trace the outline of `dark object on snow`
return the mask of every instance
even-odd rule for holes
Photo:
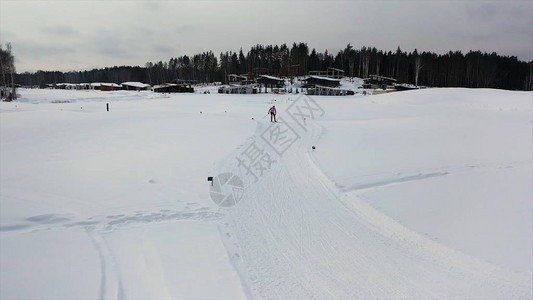
[[[210,181],[212,184],[213,187],[213,177],[207,177],[207,181]]]
[[[253,120],[254,120],[253,116],[252,119]]]
[[[109,111],[109,103],[106,103],[107,111]]]
[[[312,149],[315,150],[317,148],[314,146],[312,146]]]

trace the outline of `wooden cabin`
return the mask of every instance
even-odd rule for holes
[[[363,88],[368,89],[380,89],[384,90],[389,89],[394,89],[394,87],[397,82],[397,80],[392,78],[376,75],[370,75],[370,77],[365,79],[364,78],[364,83]]]
[[[55,89],[64,89],[69,90],[76,89],[77,84],[65,83],[56,83],[58,84],[54,84],[53,87]]]
[[[341,96],[354,95],[355,93],[354,91],[337,88],[325,86],[316,85],[316,86],[307,90],[307,95],[328,96]]]
[[[101,91],[111,91],[122,90],[122,86],[114,83],[101,83],[100,88]]]
[[[257,78],[257,82],[259,85],[259,91],[261,92],[262,87],[266,88],[264,89],[266,93],[269,87],[272,92],[275,88],[275,91],[279,92],[279,89],[285,87],[285,80],[281,78],[273,76],[265,75],[260,75],[258,79]]]
[[[337,79],[342,79],[344,76],[344,72],[343,70],[330,67],[328,67],[326,71],[309,71],[309,75],[312,76],[317,76],[330,78]]]
[[[161,93],[194,93],[194,88],[189,84],[178,84],[169,83],[165,84],[159,85],[153,87],[152,89],[154,92]]]
[[[228,77],[228,83],[231,85],[246,85],[253,84],[254,82],[252,74],[242,75],[233,74],[229,74]]]
[[[301,81],[305,82],[305,83],[303,87],[308,88],[312,88],[316,86],[338,87],[340,86],[340,79],[337,79],[326,77],[311,75]]]
[[[133,90],[137,91],[146,90],[150,90],[151,86],[148,84],[143,83],[139,82],[125,82],[121,84],[121,85],[124,90]]]

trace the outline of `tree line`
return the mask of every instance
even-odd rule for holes
[[[255,45],[245,54],[241,48],[238,52],[227,51],[216,56],[211,50],[191,56],[185,55],[173,58],[168,61],[148,62],[143,66],[123,66],[75,72],[41,71],[16,75],[16,82],[24,86],[33,85],[43,86],[52,83],[75,83],[139,81],[153,85],[161,84],[177,79],[201,83],[221,82],[226,84],[228,74],[267,74],[277,76],[303,76],[314,70],[325,70],[329,67],[344,70],[344,76],[366,78],[370,75],[378,75],[394,78],[400,83],[437,87],[493,88],[516,90],[533,90],[533,62],[520,61],[514,56],[502,56],[495,53],[483,53],[479,51],[471,51],[465,54],[460,51],[453,51],[443,54],[415,50],[411,52],[407,52],[398,47],[396,51],[384,51],[371,47],[354,48],[349,44],[334,55],[327,51],[321,52],[309,48],[306,43],[293,43],[291,47],[286,44],[278,45]]]

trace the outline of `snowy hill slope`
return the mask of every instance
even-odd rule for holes
[[[158,95],[147,92],[96,92],[23,90],[20,102],[0,103],[0,298],[245,298],[531,298],[532,201],[532,93],[490,90],[432,89],[375,96],[305,98],[298,95],[244,95],[192,94]],[[280,123],[270,123],[264,114],[273,103],[278,108]],[[238,204],[220,208],[218,195],[233,195]],[[233,174],[232,182],[220,182],[227,173]],[[215,175],[213,186],[205,179]],[[110,103],[111,111],[105,112],[105,103]]]
[[[251,293],[259,298],[459,298],[518,298],[530,295],[531,281],[527,273],[521,275],[507,269],[513,267],[520,271],[531,271],[531,217],[530,183],[531,179],[531,158],[526,149],[501,153],[502,165],[510,154],[518,171],[509,175],[517,183],[498,185],[509,192],[504,202],[501,193],[487,196],[478,184],[470,186],[459,181],[466,177],[455,167],[446,168],[446,158],[460,161],[448,148],[438,160],[424,160],[424,152],[440,155],[423,143],[403,145],[418,155],[397,155],[397,165],[386,166],[379,156],[380,150],[390,155],[402,145],[396,140],[386,137],[385,145],[368,150],[373,157],[365,157],[368,144],[352,146],[352,141],[371,133],[374,143],[382,139],[379,131],[359,133],[359,127],[374,120],[362,120],[362,124],[346,123],[343,114],[354,108],[364,108],[345,99],[317,98],[318,106],[324,107],[324,116],[306,122],[294,144],[285,151],[273,165],[272,169],[257,181],[231,159],[218,171],[230,171],[250,181],[239,205],[229,210],[222,231],[227,231],[226,243],[240,272],[250,279]],[[459,238],[443,239],[452,248],[465,248],[464,239],[470,239],[470,245],[482,241],[481,247],[498,249],[472,254],[488,255],[504,265],[499,267],[442,245],[423,235],[426,231],[439,236],[453,233]],[[300,122],[284,117],[281,124],[265,128],[263,123],[252,140],[233,153],[236,158],[248,152],[251,146],[262,143],[267,153],[270,145],[262,136],[298,129]],[[417,119],[420,112],[403,112],[400,107],[406,103],[393,104],[387,102],[416,98],[419,94],[400,94],[383,98],[367,98],[366,104],[378,103],[394,106],[396,115],[388,125],[396,129],[395,135],[402,135],[397,118]],[[522,116],[514,133],[513,145],[521,145],[528,132],[530,109],[527,98],[516,101]],[[457,199],[443,197],[438,194],[447,192],[441,186],[434,187],[433,182],[458,172],[460,177],[451,181],[464,191]],[[505,225],[487,218],[486,211],[495,207],[517,213],[512,217],[505,215]],[[317,166],[315,159],[332,176],[353,184],[348,189],[334,185]],[[422,234],[416,233],[376,210],[360,199],[382,204],[381,210],[393,216]],[[500,177],[498,165],[481,181],[493,186]],[[378,193],[384,189],[404,184],[418,185],[400,193]],[[414,197],[397,215],[393,215],[399,202]],[[431,97],[432,93],[453,95],[455,91],[440,91],[422,92],[423,98]],[[432,189],[435,200],[415,192]],[[471,153],[477,149],[461,145],[463,151]],[[359,169],[369,163],[375,163],[375,169]],[[447,112],[434,107],[436,114],[446,116]],[[494,243],[495,239],[508,245],[502,247]],[[434,117],[434,121],[442,126],[444,121]],[[441,223],[432,223],[440,213]],[[467,213],[470,219],[455,216]],[[416,135],[426,135],[421,128]],[[434,211],[448,205],[448,210]],[[455,222],[461,222],[462,227],[457,229]],[[459,202],[471,202],[460,207]],[[307,105],[296,102],[302,109]],[[336,136],[333,141],[327,139],[332,135]],[[476,176],[471,182],[480,181]],[[438,166],[427,165],[430,161]],[[479,222],[487,227],[478,227]],[[431,128],[425,127],[431,135]],[[344,125],[337,128],[338,122]]]
[[[447,89],[430,89],[371,97],[356,106],[340,102],[330,105],[331,114],[325,114],[324,131],[320,141],[328,151],[317,151],[315,155],[320,166],[342,191],[363,199],[388,215],[420,233],[462,251],[518,271],[532,271],[533,223],[530,213],[533,209],[531,185],[533,181],[532,168],[532,114],[533,100],[531,93],[488,90]]]

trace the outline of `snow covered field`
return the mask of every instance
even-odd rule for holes
[[[22,97],[17,102],[0,103],[0,298],[98,299],[150,299],[325,298],[463,298],[482,299],[533,298],[532,286],[533,212],[533,93],[492,90],[432,89],[393,93],[379,96],[319,97],[308,98],[298,95],[220,95],[212,94],[162,94],[122,91],[112,92],[49,90],[20,90]],[[265,115],[271,105],[276,105],[280,122],[273,125]],[[214,176],[213,186],[205,179]]]

